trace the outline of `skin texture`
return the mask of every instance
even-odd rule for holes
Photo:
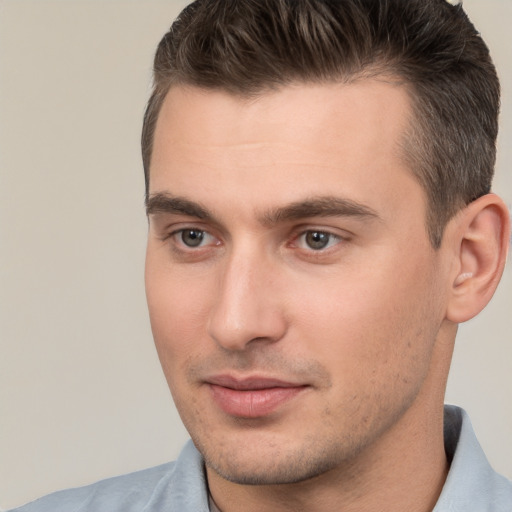
[[[454,299],[456,277],[473,264],[472,274],[478,275],[478,258],[460,258],[461,239],[470,223],[468,215],[458,216],[447,228],[444,245],[435,252],[425,229],[425,194],[405,164],[400,145],[411,116],[407,89],[384,81],[368,80],[346,85],[293,85],[251,100],[191,87],[174,87],[167,96],[157,124],[151,166],[146,285],[151,324],[161,363],[182,420],[206,461],[210,492],[221,510],[275,510],[432,510],[447,472],[442,439],[443,395],[456,331],[455,319],[471,314]],[[263,381],[269,390],[256,391]],[[247,390],[234,390],[242,381]]]

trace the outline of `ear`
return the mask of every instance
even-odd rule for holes
[[[504,269],[510,238],[510,217],[508,209],[502,200],[494,194],[487,194],[471,203],[451,221],[455,223],[450,232],[455,250],[455,260],[452,268],[447,313],[447,318],[453,322],[459,323],[469,320],[478,314],[487,304],[493,296]]]

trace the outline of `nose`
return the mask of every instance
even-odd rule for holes
[[[247,253],[233,254],[225,262],[219,277],[218,291],[215,297],[215,302],[212,307],[208,325],[209,334],[216,343],[227,350],[236,351],[244,350],[256,343],[274,343],[283,337],[287,328],[284,307],[280,300],[278,280],[278,269],[261,255],[253,254]]]

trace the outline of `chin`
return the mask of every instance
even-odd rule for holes
[[[224,467],[215,466],[208,462],[206,464],[208,468],[216,473],[222,478],[233,483],[241,485],[279,485],[294,484],[315,478],[334,469],[335,465],[324,462],[320,464],[313,466],[309,462],[307,465],[303,463],[295,463],[295,465],[281,464],[260,465],[256,468],[237,466],[230,465],[228,468]]]
[[[275,446],[264,445],[255,443],[255,450],[242,450],[232,446],[224,446],[211,455],[208,449],[199,448],[204,457],[207,468],[226,480],[241,485],[275,485],[294,484],[315,478],[332,470],[340,465],[340,455],[334,450],[319,450],[320,446],[310,446],[306,445],[299,448],[292,449]]]

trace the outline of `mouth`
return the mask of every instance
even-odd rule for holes
[[[279,409],[311,386],[272,378],[252,377],[240,379],[227,375],[221,375],[207,379],[206,383],[210,390],[214,402],[223,412],[231,416],[242,418],[258,418],[267,416]]]

